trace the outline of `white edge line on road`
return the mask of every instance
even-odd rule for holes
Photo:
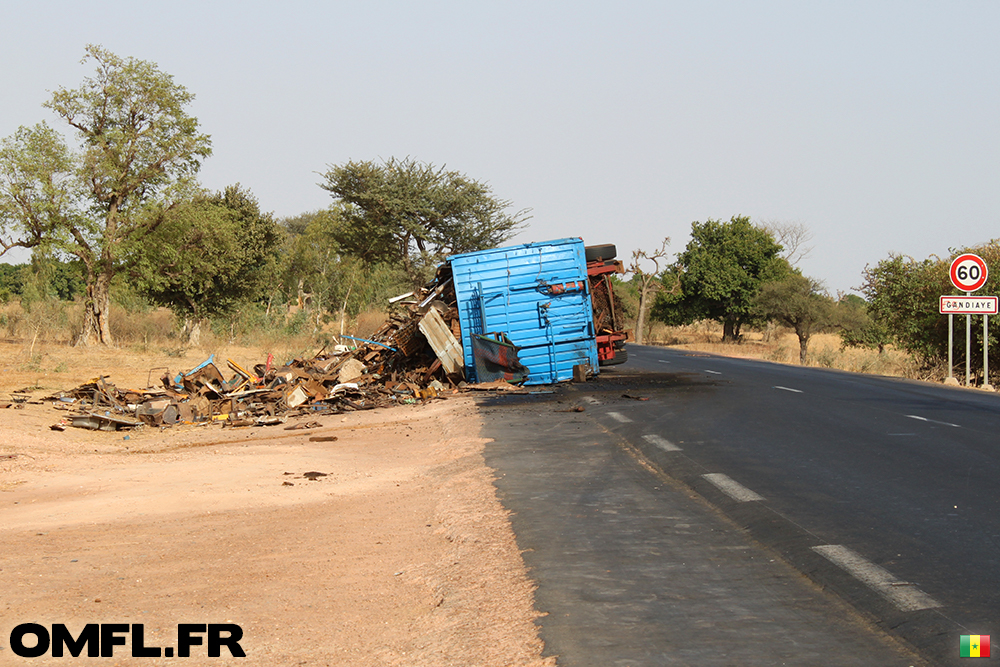
[[[651,444],[665,451],[670,452],[681,451],[681,448],[668,440],[656,434],[648,434],[641,437]]]
[[[607,415],[618,421],[622,423],[629,423],[633,421],[633,420],[626,416],[618,412],[608,412]]]
[[[711,374],[715,374],[719,375],[723,374],[721,372],[705,369],[704,372]]]
[[[825,545],[812,547],[812,549],[849,573],[884,597],[902,611],[912,611],[940,607],[941,604],[912,584],[900,580],[883,568],[869,561],[850,549],[841,545]]]
[[[798,389],[790,388],[782,386],[773,386],[772,388],[785,391],[797,393],[803,393],[803,391]]]
[[[671,361],[667,360],[659,359],[658,362],[663,363],[672,363]]]
[[[701,476],[734,500],[741,502],[761,501],[765,499],[758,494],[721,473],[709,473]]]
[[[948,426],[950,427],[961,428],[961,426],[956,424],[945,422],[933,420],[921,416],[915,415],[905,415],[906,417],[924,422],[931,423]]]

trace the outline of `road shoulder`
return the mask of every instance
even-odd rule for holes
[[[537,582],[536,603],[547,655],[559,655],[560,664],[585,665],[911,665],[924,664],[858,617],[849,607],[824,592],[684,487],[657,473],[656,466],[601,423],[609,408],[582,401],[588,385],[579,385],[532,397],[503,397],[484,407],[487,463],[496,470],[501,501],[513,514],[514,530],[531,576]]]

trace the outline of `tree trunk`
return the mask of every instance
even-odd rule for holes
[[[809,333],[801,333],[797,332],[797,334],[800,346],[800,353],[799,355],[800,365],[806,365],[807,363],[808,355]]]
[[[726,318],[723,323],[724,327],[723,336],[723,342],[734,343],[739,342],[740,332],[739,322],[734,318]]]
[[[340,311],[340,335],[343,336],[345,332],[346,308],[348,304],[348,300],[353,286],[353,277],[349,286]]]
[[[110,330],[110,289],[111,275],[105,271],[93,276],[88,282],[84,307],[84,314],[83,325],[77,345],[81,346],[100,345],[110,346],[113,342]]]
[[[640,294],[635,332],[635,344],[644,344],[644,335],[647,295],[647,291],[644,287],[640,287]]]
[[[193,347],[197,347],[200,343],[200,332],[201,334],[200,319],[193,317],[185,318],[181,333],[181,338],[184,343]]]

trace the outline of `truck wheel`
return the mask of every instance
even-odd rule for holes
[[[607,366],[623,364],[627,362],[628,357],[627,350],[623,348],[615,350],[615,354],[612,359],[600,361],[598,366]]]
[[[607,261],[616,258],[616,246],[613,244],[602,244],[604,245],[585,246],[585,258],[588,263],[593,261],[602,260]]]

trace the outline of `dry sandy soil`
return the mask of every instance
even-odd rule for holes
[[[472,398],[457,396],[420,405],[320,417],[320,429],[291,431],[278,426],[226,430],[216,425],[111,433],[49,429],[63,414],[47,403],[0,410],[0,648],[0,664],[76,664],[73,657],[25,659],[13,655],[6,639],[20,623],[65,624],[75,635],[88,623],[144,624],[146,646],[175,647],[178,623],[233,623],[241,627],[246,658],[207,657],[204,646],[194,646],[190,658],[131,658],[129,645],[115,647],[115,657],[89,660],[108,665],[552,665],[555,661],[541,658],[531,584],[483,458],[480,420]],[[164,359],[118,351],[86,355],[67,347],[35,352],[26,363],[21,347],[0,345],[0,397],[31,384],[35,398],[80,384],[102,367],[120,387],[142,387],[151,366],[191,367],[205,356],[199,350],[184,359]],[[337,441],[310,441],[315,436],[337,436]]]

